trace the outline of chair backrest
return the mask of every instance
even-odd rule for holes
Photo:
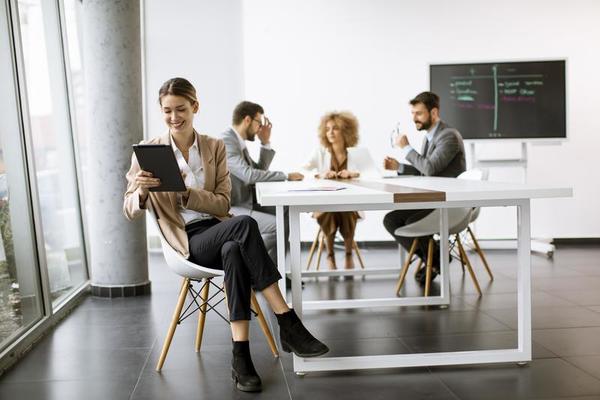
[[[483,181],[487,181],[489,176],[489,170],[487,169],[471,169],[466,171],[465,171],[456,178],[460,179],[475,180]]]
[[[211,278],[219,276],[223,276],[224,272],[220,270],[208,268],[193,263],[186,259],[170,245],[164,236],[153,211],[149,211],[148,214],[156,226],[158,231],[164,257],[167,264],[172,271],[181,276],[192,279],[199,280],[207,278]]]
[[[467,179],[474,180],[487,181],[489,177],[489,169],[472,169],[464,172],[457,177],[460,179]],[[480,213],[480,207],[474,207],[471,214],[471,218],[470,223],[475,221],[478,217]]]
[[[438,208],[424,218],[413,223],[397,229],[394,234],[408,237],[427,236],[439,232],[439,223],[440,211]],[[479,214],[479,207],[471,208],[452,208],[448,209],[448,223],[450,235],[462,232],[472,222],[476,219]],[[489,170],[485,169],[472,169],[459,174],[458,179],[483,180],[487,180],[489,175]]]

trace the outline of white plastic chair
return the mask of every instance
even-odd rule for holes
[[[482,253],[468,225],[476,219],[479,212],[479,207],[469,207],[467,208],[452,208],[448,209],[448,217],[449,237],[454,235],[456,244],[458,248],[458,255],[462,265],[466,267],[472,279],[474,285],[479,295],[482,295],[481,289],[477,279],[460,238],[460,233],[467,229],[474,241],[477,250],[481,257]],[[396,229],[394,233],[398,236],[409,237],[414,238],[407,258],[401,270],[400,274],[396,287],[396,294],[398,295],[404,283],[405,278],[415,252],[418,245],[419,237],[433,235],[439,233],[439,226],[440,210],[436,209],[425,217],[413,223]],[[425,296],[429,295],[431,280],[432,263],[434,242],[431,238],[428,244],[426,271]],[[488,174],[487,170],[474,170],[464,171],[457,179],[462,179],[483,180],[487,179]],[[486,261],[483,262],[491,278],[493,278]],[[417,273],[419,269],[422,263],[418,264]],[[482,260],[486,259],[483,255]]]
[[[471,216],[470,224],[466,229],[473,243],[473,248],[478,254],[489,276],[490,280],[494,281],[494,278],[486,258],[470,226],[471,223],[474,223],[480,214],[480,207],[474,207]],[[473,169],[464,172],[458,177],[461,179],[469,179],[474,180],[487,181],[489,177],[489,169]]]
[[[178,299],[156,368],[156,372],[160,372],[165,361],[177,325],[196,311],[200,311],[198,320],[195,344],[195,351],[199,352],[201,347],[206,313],[211,310],[215,311],[221,318],[228,322],[228,318],[226,318],[214,307],[225,299],[224,289],[212,282],[212,278],[221,277],[225,274],[222,270],[212,269],[195,264],[186,259],[171,246],[164,237],[156,218],[153,212],[149,212],[150,217],[156,225],[159,235],[165,260],[169,268],[183,278],[182,284],[179,293]],[[254,292],[251,293],[251,305],[266,339],[275,358],[279,356],[276,344],[270,331]],[[182,311],[188,292],[192,298],[182,315]],[[209,289],[211,285],[218,291],[209,298]],[[209,302],[222,293],[223,297],[212,304]],[[193,286],[194,282],[201,284],[200,290],[196,290]]]

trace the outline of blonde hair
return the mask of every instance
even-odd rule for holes
[[[341,131],[344,138],[345,146],[350,147],[357,146],[359,139],[358,131],[359,125],[357,118],[349,111],[333,111],[325,114],[321,119],[318,131],[319,140],[322,146],[329,149],[331,145],[326,136],[327,128],[326,126],[329,121],[333,121]]]

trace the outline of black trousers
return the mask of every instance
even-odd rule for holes
[[[224,221],[213,219],[196,222],[185,227],[188,235],[190,256],[188,260],[203,266],[224,271],[224,280],[230,317],[230,321],[243,320],[250,320],[251,289],[260,291],[282,278],[267,252],[256,221],[248,216],[238,216]]]
[[[432,209],[427,209],[423,210],[394,210],[385,215],[383,222],[385,228],[403,248],[409,251],[414,239],[415,238],[398,236],[394,233],[397,228],[402,227],[415,222],[423,218],[432,212]],[[427,236],[419,237],[419,244],[415,252],[421,259],[425,261],[429,239],[433,236]],[[435,266],[439,266],[439,249],[435,248],[434,249],[432,264]]]

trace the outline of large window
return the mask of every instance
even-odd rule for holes
[[[23,176],[22,163],[22,157],[16,153],[10,154],[18,143],[14,138],[18,138],[18,130],[8,129],[5,125],[0,138],[0,349],[33,323],[41,318],[42,312],[38,275],[34,255],[32,236],[27,206],[23,202],[26,196],[26,192],[21,180]],[[8,136],[12,134],[16,134],[12,139]]]
[[[87,275],[83,249],[82,228],[73,149],[73,141],[65,77],[61,37],[59,25],[51,22],[57,21],[58,9],[56,2],[37,0],[18,0],[18,8],[25,81],[28,114],[33,148],[33,153],[42,230],[43,230],[45,264],[47,268],[50,294],[54,306],[75,288],[87,280]]]
[[[12,353],[26,348],[51,324],[56,312],[64,312],[71,296],[81,292],[88,280],[84,247],[81,212],[74,146],[75,127],[84,127],[72,114],[71,109],[81,110],[83,97],[82,67],[76,26],[78,2],[65,0],[62,16],[59,12],[59,0],[0,0],[0,92],[3,96],[0,112],[0,234],[0,369]],[[64,58],[68,52],[72,58]]]
[[[4,95],[0,109],[0,180],[0,351],[18,338],[34,324],[42,319],[44,314],[39,265],[37,261],[32,224],[32,203],[27,178],[22,118],[17,88],[15,47],[5,2],[0,2],[0,66],[0,93]]]

